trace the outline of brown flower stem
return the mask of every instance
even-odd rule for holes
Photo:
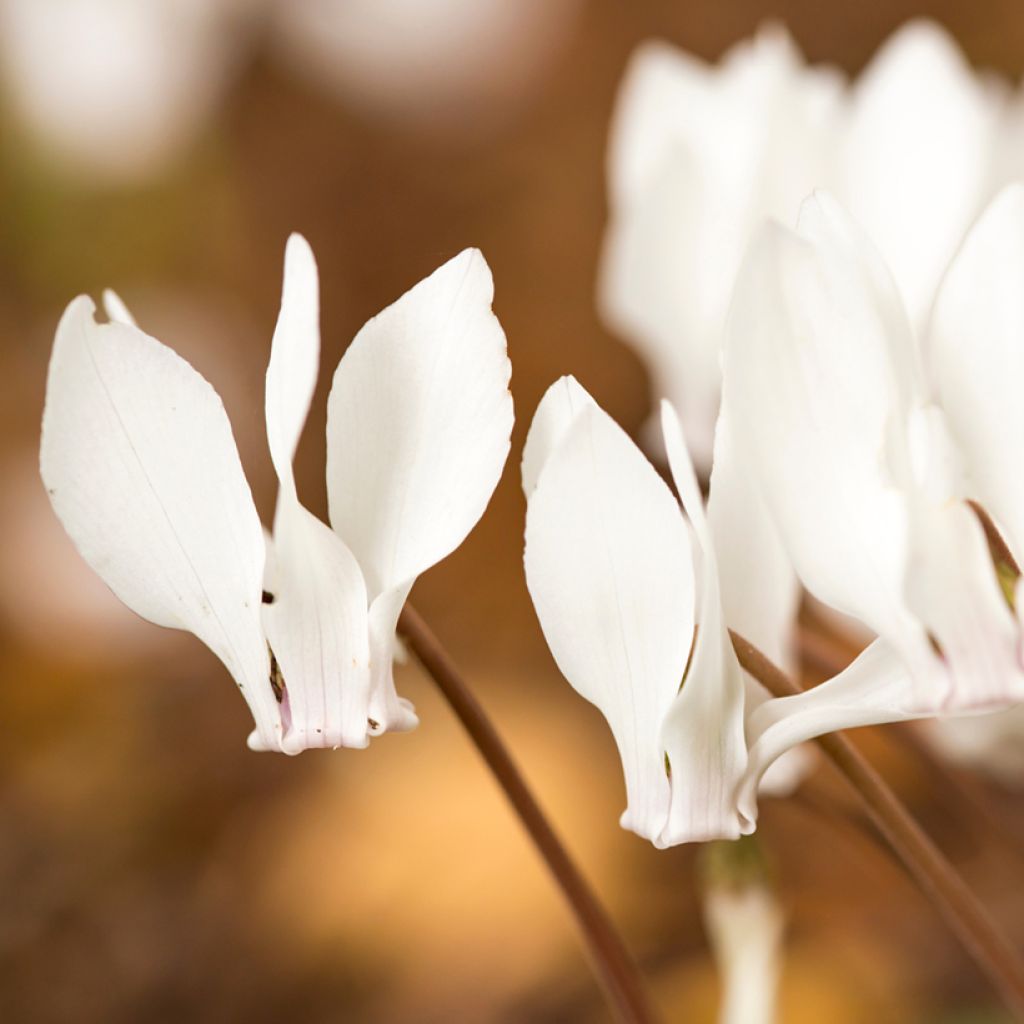
[[[637,967],[596,896],[577,868],[552,828],[492,723],[464,680],[449,654],[415,609],[407,603],[399,619],[398,632],[437,686],[462,724],[503,790],[567,901],[582,935],[592,967],[618,1020],[630,1024],[650,1024],[657,1019],[645,993]]]
[[[1007,1005],[1019,1020],[1024,1021],[1024,962],[956,871],[866,759],[840,731],[817,738],[817,743],[858,794],[872,820],[885,837],[918,885],[932,901],[978,965],[1000,991]],[[782,697],[801,692],[799,687],[743,637],[731,631],[731,638],[740,664],[775,696]]]

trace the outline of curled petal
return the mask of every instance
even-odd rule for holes
[[[513,415],[508,385],[510,373],[504,334],[491,309],[493,286],[490,270],[478,250],[465,250],[363,326],[337,368],[329,401],[327,481],[331,523],[360,561],[371,601],[393,587],[411,583],[419,574],[455,549],[481,516],[498,481],[509,450]]]
[[[581,410],[563,439],[548,458],[528,504],[525,561],[527,583],[545,636],[560,670],[578,692],[598,707],[610,725],[623,763],[628,803],[622,825],[657,842],[668,820],[670,794],[661,735],[664,716],[679,689],[690,648],[694,621],[693,565],[686,526],[675,498],[637,448],[613,421],[594,404]]]
[[[269,681],[269,660],[260,620],[260,597],[264,563],[264,537],[222,403],[208,383],[186,362],[166,347],[126,322],[96,323],[92,301],[82,296],[70,304],[58,327],[48,379],[40,467],[53,507],[84,558],[124,603],[155,624],[193,632],[220,658],[236,680],[253,713],[260,738],[269,746],[278,743],[281,717]]]
[[[836,730],[905,720],[921,716],[908,705],[908,695],[913,691],[902,655],[883,640],[876,640],[841,673],[825,683],[797,695],[766,700],[748,719],[749,760],[738,793],[739,810],[744,822],[743,832],[752,832],[756,825],[758,784],[762,776],[782,755],[806,741]]]

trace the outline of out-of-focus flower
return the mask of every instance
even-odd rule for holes
[[[984,772],[1008,787],[1020,789],[1024,783],[1024,703],[1009,709],[990,714],[930,721],[925,724],[927,737],[947,758]]]
[[[326,87],[373,114],[407,122],[456,129],[470,124],[474,131],[517,105],[567,38],[581,4],[579,0],[387,0],[285,0],[274,5],[273,38],[281,53],[296,72]]]
[[[1024,415],[1017,397],[1024,364],[1019,342],[1024,326],[1024,186],[1014,185],[1001,192],[973,228],[944,276],[923,345],[928,374],[894,282],[877,252],[836,202],[821,193],[804,202],[796,231],[768,224],[753,245],[737,285],[725,353],[722,413],[744,469],[764,498],[801,581],[816,598],[868,625],[880,637],[843,674],[803,695],[769,701],[751,716],[747,735],[753,744],[743,813],[752,817],[752,783],[761,767],[794,742],[838,728],[917,717],[967,714],[1010,706],[1024,698],[1018,582],[1009,584],[969,500],[979,503],[1000,528],[1015,558],[1024,548],[1024,486],[1014,468],[1024,442]]]
[[[781,967],[784,918],[759,853],[751,838],[732,843],[717,843],[709,846],[704,859],[704,921],[721,980],[722,996],[718,1024],[771,1024],[776,1018],[777,992]]]
[[[33,0],[0,0],[0,73],[20,119],[54,157],[84,175],[104,180],[130,181],[146,177],[165,164],[204,125],[232,75],[239,49],[240,28],[252,5],[242,0],[65,0],[56,3]]]
[[[313,394],[319,368],[318,280],[313,254],[303,239],[293,235],[287,247],[282,302],[265,383],[267,436],[279,486],[273,537],[264,536],[220,398],[189,364],[138,328],[116,295],[105,295],[110,324],[96,322],[92,300],[83,296],[70,303],[58,329],[49,371],[40,467],[53,507],[84,558],[127,606],[155,624],[191,631],[218,655],[238,684],[256,720],[250,747],[294,753],[312,747],[365,747],[372,735],[417,724],[412,707],[396,695],[391,666],[397,618],[416,576],[456,548],[485,509],[508,454],[512,416],[505,337],[490,307],[494,286],[480,252],[465,250],[364,326],[336,370],[328,408],[328,488],[332,531],[300,505],[291,465]]]
[[[620,823],[661,847],[694,840],[737,836],[748,827],[737,814],[734,793],[746,765],[745,712],[762,698],[748,690],[725,627],[715,543],[732,524],[722,519],[715,540],[673,408],[663,404],[662,426],[674,482],[686,512],[637,447],[572,378],[563,378],[550,388],[537,410],[524,450],[523,483],[528,502],[525,561],[527,581],[544,634],[560,670],[579,693],[598,707],[610,726],[623,763],[628,805]],[[755,589],[764,600],[790,601],[791,577],[764,575]],[[758,575],[747,565],[748,579]]]
[[[766,215],[788,218],[812,188],[830,177],[828,168],[842,88],[841,78],[832,70],[808,68],[784,30],[772,26],[728,52],[718,65],[710,65],[662,43],[647,43],[634,54],[621,88],[611,130],[608,159],[610,217],[599,290],[600,306],[609,325],[638,348],[650,365],[658,393],[678,406],[698,466],[709,465],[718,400],[721,336],[735,274],[751,234]]]
[[[637,348],[651,368],[657,393],[677,402],[699,467],[708,466],[720,385],[720,356],[726,311],[739,264],[755,229],[766,214],[790,223],[803,197],[816,187],[828,187],[858,217],[883,251],[916,327],[924,321],[940,276],[967,228],[1008,170],[1008,156],[998,138],[1009,114],[1006,86],[974,75],[949,35],[932,23],[915,20],[893,35],[850,89],[833,69],[807,66],[787,35],[775,28],[731,50],[718,65],[709,66],[664,44],[645,44],[634,57],[621,89],[610,138],[608,174],[610,217],[598,299],[608,325]]]

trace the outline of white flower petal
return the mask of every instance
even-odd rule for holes
[[[744,733],[744,680],[723,619],[715,550],[704,512],[701,493],[675,411],[668,402],[661,403],[664,440],[673,478],[701,550],[697,617],[698,629],[684,683],[666,715],[662,736],[671,771],[671,813],[658,845],[674,845],[682,842],[737,838],[742,827],[735,806],[735,789],[746,765],[747,754]]]
[[[726,624],[753,644],[772,661],[789,673],[795,668],[794,639],[796,617],[800,593],[793,567],[761,495],[750,479],[750,473],[742,464],[731,437],[732,428],[728,416],[723,414],[718,420],[707,510],[707,516],[717,559],[723,611]]]
[[[745,822],[744,832],[753,832],[757,818],[757,792],[759,779],[778,758],[801,743],[833,731],[867,725],[887,723],[919,717],[919,713],[908,708],[907,700],[913,689],[902,656],[882,639],[871,644],[850,666],[832,679],[798,695],[767,700],[748,718],[749,757],[745,776],[738,795],[739,810]]]
[[[362,327],[336,371],[328,409],[328,491],[331,523],[360,561],[371,601],[384,591],[406,583],[454,550],[481,516],[498,481],[509,450],[513,414],[508,385],[510,370],[503,331],[491,310],[493,287],[490,270],[478,250],[465,250]]]
[[[973,227],[943,281],[932,316],[926,351],[929,368],[950,430],[964,456],[971,497],[979,501],[1002,527],[1018,562],[1024,561],[1024,475],[1020,471],[1020,454],[1024,449],[1024,404],[1021,400],[1024,362],[1024,184],[1015,184],[1003,190]]]
[[[102,297],[104,309],[110,320],[132,326],[137,326],[135,319],[119,295],[110,288],[104,290]]]
[[[400,642],[396,635],[396,628],[399,616],[411,590],[410,583],[392,588],[379,595],[370,606],[369,620],[370,651],[372,668],[369,713],[371,721],[371,735],[377,735],[387,731],[401,732],[413,729],[419,724],[413,704],[408,700],[397,695],[393,674],[393,665],[400,652]]]
[[[911,469],[904,425],[919,387],[909,332],[885,271],[851,222],[830,198],[817,194],[801,208],[800,236],[774,225],[767,226],[752,247],[740,278],[729,322],[725,369],[729,422],[744,465],[751,468],[799,577],[815,596],[843,612],[858,617],[882,635],[917,632],[905,609],[902,593],[907,553],[907,510],[902,488]]]
[[[319,286],[315,259],[306,239],[294,233],[287,241],[281,307],[274,334],[266,381],[265,408],[269,446],[274,465],[283,490],[294,491],[292,463],[315,389],[319,368],[320,337],[319,326]]]
[[[548,388],[537,408],[526,438],[521,463],[522,488],[527,499],[532,495],[543,467],[552,452],[563,439],[579,412],[593,404],[593,399],[572,375],[562,377]]]
[[[84,558],[123,602],[143,617],[159,625],[192,631],[220,658],[236,680],[251,709],[264,742],[274,745],[280,732],[279,712],[269,682],[269,661],[260,621],[260,598],[264,561],[264,537],[221,401],[211,387],[190,365],[156,340],[124,323],[97,324],[92,301],[82,296],[70,304],[58,327],[48,379],[40,469],[54,508]]]
[[[263,606],[263,624],[284,683],[283,707],[285,731],[279,748],[288,754],[311,748],[365,747],[369,742],[370,660],[366,589],[358,564],[337,535],[294,500],[285,497],[278,505],[273,545],[273,577],[267,579],[270,601]]]
[[[601,710],[612,731],[623,763],[628,805],[621,824],[654,842],[667,823],[670,793],[661,736],[663,718],[679,689],[691,644],[694,616],[693,566],[686,526],[675,498],[632,442],[604,412],[592,404],[581,411],[560,445],[550,455],[528,504],[525,561],[527,582],[546,639],[561,671],[578,692]]]
[[[917,19],[891,35],[854,86],[851,119],[839,166],[844,176],[838,192],[875,241],[898,282],[914,323],[920,327],[930,306],[938,281],[969,223],[984,200],[993,169],[1000,104],[969,67],[953,39],[935,23]]]

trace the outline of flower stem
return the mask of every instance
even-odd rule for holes
[[[398,631],[437,686],[464,727],[503,790],[567,901],[582,935],[593,969],[618,1020],[630,1024],[649,1024],[657,1019],[645,993],[637,967],[596,896],[577,868],[552,828],[492,723],[468,687],[449,654],[415,609],[407,603],[399,619]]]
[[[816,742],[857,792],[873,822],[885,837],[917,884],[933,902],[981,969],[997,987],[1017,1019],[1024,1021],[1024,962],[955,869],[920,827],[902,803],[872,766],[841,732],[820,736]],[[732,642],[741,666],[778,698],[800,693],[800,688],[759,651],[740,635],[731,632]]]

